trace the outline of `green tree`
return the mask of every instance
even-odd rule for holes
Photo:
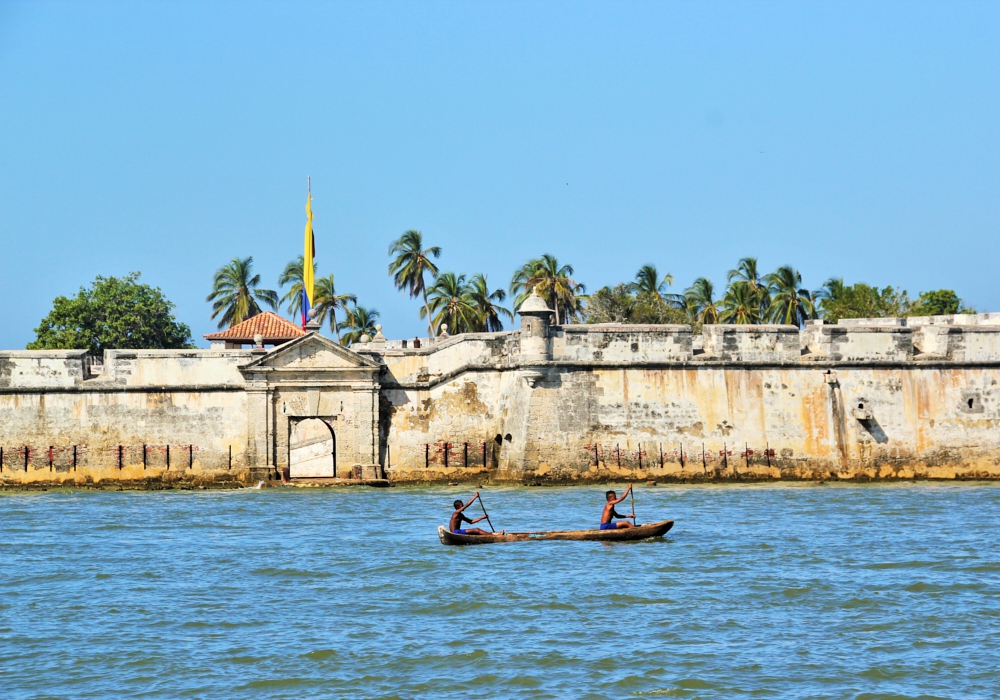
[[[698,277],[684,293],[686,308],[691,319],[692,323],[707,324],[717,324],[719,320],[719,302],[714,299],[714,286],[711,281],[704,277]]]
[[[613,287],[605,286],[591,295],[586,306],[586,323],[685,324],[688,320],[684,311],[665,301],[653,299],[647,294],[633,294],[634,284],[622,284]]]
[[[141,273],[134,272],[122,278],[98,276],[89,288],[81,288],[75,297],[56,297],[52,309],[35,330],[36,339],[28,345],[27,349],[86,349],[96,356],[108,349],[180,349],[193,347],[189,327],[177,321],[171,312],[175,305],[164,297],[160,289],[138,282]]]
[[[276,310],[278,302],[277,293],[271,290],[259,289],[260,275],[253,275],[253,257],[249,256],[243,259],[237,257],[216,272],[213,281],[213,292],[206,297],[206,301],[213,302],[211,319],[221,315],[218,328],[235,325],[260,313],[261,309],[258,301]]]
[[[803,288],[801,274],[788,265],[779,267],[776,271],[765,276],[765,280],[769,287],[771,301],[768,314],[773,323],[802,326],[806,320],[815,317],[815,309],[813,304],[811,291]]]
[[[334,274],[324,277],[316,278],[314,282],[314,298],[315,318],[321,325],[329,319],[329,326],[334,332],[338,342],[340,338],[337,319],[337,308],[346,310],[348,302],[356,304],[356,296],[352,294],[337,295],[335,287]]]
[[[490,292],[486,275],[477,272],[469,282],[469,293],[471,301],[478,311],[476,327],[470,330],[479,331],[494,332],[503,331],[503,323],[500,317],[505,317],[509,321],[513,321],[513,315],[507,308],[497,305],[507,297],[505,291],[499,288]]]
[[[906,316],[912,305],[906,291],[887,286],[881,289],[862,283],[847,286],[841,285],[823,286],[828,290],[820,302],[824,320],[834,323],[843,318],[877,318]]]
[[[297,258],[287,263],[278,280],[279,287],[283,287],[287,284],[292,284],[288,292],[281,297],[281,302],[287,304],[287,310],[293,320],[301,317],[302,301],[304,257],[300,254]]]
[[[755,291],[751,283],[747,281],[740,281],[729,284],[726,293],[719,305],[720,310],[719,319],[722,323],[741,324],[756,324],[760,322],[760,296]]]
[[[917,301],[906,314],[910,316],[922,316],[945,315],[968,313],[975,313],[974,309],[966,307],[962,299],[952,290],[942,289],[920,293]]]
[[[423,249],[422,232],[414,230],[409,230],[389,246],[389,256],[396,256],[390,263],[388,269],[397,289],[404,290],[413,298],[422,296],[424,303],[420,318],[428,317],[428,335],[433,338],[436,334],[429,308],[425,275],[429,273],[433,279],[438,275],[438,268],[430,258],[439,258],[442,248],[435,246]]]
[[[828,309],[842,299],[845,289],[845,285],[842,278],[835,278],[831,277],[824,283],[820,289],[813,292],[813,296],[814,302],[818,302],[818,313],[824,318],[828,318]]]
[[[479,310],[472,296],[472,290],[464,275],[457,275],[452,272],[442,272],[436,279],[434,284],[428,289],[429,309],[434,315],[433,321],[435,329],[440,329],[443,324],[447,324],[449,333],[456,334],[469,332],[477,327],[479,322]]]
[[[771,303],[770,296],[770,290],[759,272],[757,257],[745,257],[740,259],[736,268],[729,271],[727,275],[727,281],[730,285],[741,283],[748,286],[751,296],[757,307],[757,312],[755,316],[759,321],[765,318]],[[745,292],[736,293],[745,297]]]
[[[572,265],[560,265],[555,256],[546,253],[539,258],[530,259],[513,275],[510,287],[511,292],[514,296],[514,308],[516,312],[534,289],[555,312],[555,324],[559,325],[564,321],[570,322],[581,313],[586,287],[572,279],[573,269]]]
[[[338,324],[338,331],[348,331],[340,336],[340,344],[348,346],[360,341],[362,335],[368,335],[371,339],[377,332],[376,325],[380,313],[375,309],[368,309],[357,304],[352,308],[345,309],[346,319]]]
[[[636,299],[631,290],[632,284],[619,284],[613,287],[606,286],[599,289],[590,296],[590,300],[586,308],[587,313],[586,322],[591,324],[608,323],[631,323],[634,319],[636,304]]]

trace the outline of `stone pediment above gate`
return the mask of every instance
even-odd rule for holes
[[[307,375],[311,374],[322,375],[337,374],[352,375],[363,374],[368,375],[379,370],[380,365],[317,333],[313,332],[305,336],[282,345],[262,355],[240,369],[245,376],[283,374]]]

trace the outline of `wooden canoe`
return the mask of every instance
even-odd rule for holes
[[[591,541],[632,541],[660,537],[672,528],[674,521],[666,520],[635,527],[610,530],[550,531],[528,532],[510,532],[504,535],[495,534],[485,535],[464,535],[453,533],[443,526],[438,527],[439,540],[445,545],[469,545],[505,542],[582,540]]]

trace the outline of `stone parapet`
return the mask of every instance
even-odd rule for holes
[[[913,359],[913,329],[899,325],[891,325],[860,327],[835,325],[825,325],[821,322],[814,322],[807,325],[802,333],[805,350],[804,360],[820,360],[824,361],[861,363],[870,362],[907,362]]]
[[[704,325],[702,334],[704,355],[695,358],[724,361],[784,363],[798,362],[801,354],[800,347],[799,329],[795,326],[785,325]]]
[[[682,362],[692,359],[692,338],[691,327],[687,325],[581,324],[553,328],[553,361],[650,362]]]

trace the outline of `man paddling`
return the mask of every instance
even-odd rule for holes
[[[617,518],[621,519],[631,517],[618,514],[615,509],[615,505],[623,501],[633,489],[631,483],[621,498],[616,497],[616,492],[612,490],[606,491],[606,501],[601,518],[600,526],[600,530],[604,530],[624,528],[630,528],[634,525],[626,520],[622,520],[616,523],[612,519]]]
[[[461,529],[460,527],[464,521],[470,524],[474,524],[483,520],[488,516],[484,515],[474,519],[470,519],[464,515],[463,511],[474,503],[480,496],[478,490],[472,499],[467,503],[463,504],[461,500],[455,500],[453,504],[455,510],[450,519],[449,529],[452,533],[464,535],[476,535],[481,536],[493,534],[478,528]],[[499,534],[504,535],[506,530],[502,530]]]

